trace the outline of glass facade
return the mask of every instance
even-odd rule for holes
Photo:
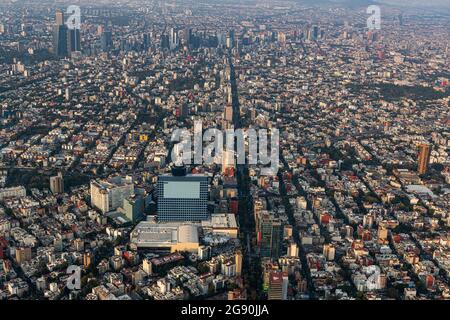
[[[197,221],[206,220],[210,217],[207,209],[208,193],[208,177],[201,175],[171,176],[173,175],[163,175],[158,178],[157,188],[158,198],[158,220],[163,221]]]

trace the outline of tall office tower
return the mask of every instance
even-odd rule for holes
[[[169,35],[165,34],[161,35],[160,43],[161,49],[170,49],[170,42]]]
[[[233,46],[233,42],[231,36],[228,35],[226,39],[226,45],[227,49],[231,49]]]
[[[287,273],[279,271],[271,271],[269,277],[268,300],[287,300],[288,282],[288,277]]]
[[[163,221],[198,221],[207,220],[209,216],[207,208],[208,194],[208,177],[204,175],[187,175],[179,168],[176,169],[179,171],[173,171],[173,175],[162,175],[158,177],[157,187],[158,201],[157,207],[158,213],[158,220]]]
[[[235,31],[233,30],[231,30],[230,29],[229,34],[232,44],[234,44],[236,39],[235,36]]]
[[[142,196],[140,195],[133,194],[123,200],[123,208],[125,212],[126,217],[132,221],[134,223],[143,218],[144,206],[144,200]]]
[[[169,42],[170,50],[175,50],[178,46],[179,42],[178,38],[178,34],[176,30],[173,28],[170,29]]]
[[[78,29],[70,29],[72,30],[68,30],[67,38],[68,44],[67,42],[68,52],[69,53],[77,51],[81,51],[81,39],[80,30]]]
[[[68,44],[67,37],[67,27],[64,25],[58,25],[53,27],[53,51],[56,56],[61,57],[65,57],[68,55],[68,51],[67,44]]]
[[[183,44],[188,47],[190,46],[191,42],[192,34],[192,30],[188,27],[186,27],[183,31]]]
[[[112,34],[111,30],[104,30],[101,36],[101,45],[102,51],[106,52],[110,50],[113,46]]]
[[[146,33],[143,36],[143,50],[148,50],[150,46],[151,40],[150,34]]]
[[[61,10],[57,10],[55,16],[55,22],[57,26],[60,26],[65,24],[64,18],[64,14]]]
[[[317,40],[319,36],[319,28],[318,26],[314,26],[313,29],[313,33],[312,35],[314,40]]]
[[[225,120],[232,122],[233,120],[233,107],[229,104],[227,104],[224,109],[224,114],[223,116]]]
[[[68,28],[64,23],[64,14],[60,11],[56,11],[56,23],[53,28],[53,53],[59,57],[63,57],[67,56],[68,52],[68,47],[67,49],[68,44],[67,35]]]
[[[281,254],[281,246],[282,242],[283,230],[282,224],[280,220],[271,216],[267,211],[262,213],[262,216],[260,222],[260,234],[259,238],[260,252],[261,257],[268,257],[273,259],[277,259]]]
[[[421,175],[425,174],[427,170],[428,166],[430,162],[431,148],[432,147],[428,144],[423,143],[419,145],[418,164],[418,173]]]
[[[399,21],[399,25],[402,26],[403,26],[403,14],[399,14],[398,17]]]
[[[115,210],[123,205],[123,201],[134,193],[134,185],[131,177],[124,177],[117,176],[104,180],[93,180],[90,184],[90,188],[91,204],[95,207],[102,211],[103,213]]]
[[[54,176],[50,177],[50,189],[53,194],[57,194],[65,192],[64,191],[64,183],[62,175],[60,171],[57,176]]]
[[[299,255],[299,248],[296,242],[295,241],[291,241],[289,244],[287,254],[288,257],[298,257]]]

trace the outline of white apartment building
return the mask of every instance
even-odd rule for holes
[[[123,177],[118,176],[103,180],[93,180],[90,185],[91,205],[99,209],[104,213],[117,209],[123,205],[123,200],[133,194],[134,194],[134,186],[131,177]]]

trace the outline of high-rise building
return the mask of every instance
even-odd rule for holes
[[[134,186],[131,177],[124,177],[117,176],[104,180],[95,180],[91,181],[90,188],[91,204],[100,210],[104,213],[110,211],[115,210],[122,206],[125,199],[134,194]]]
[[[287,273],[279,271],[272,271],[269,276],[268,301],[269,300],[287,300],[288,282],[288,277]]]
[[[229,50],[230,49],[233,47],[233,43],[232,38],[228,35],[226,38],[226,46]]]
[[[162,36],[161,34],[160,44],[162,49],[169,49],[170,47],[170,40],[169,35],[165,34],[163,34]]]
[[[268,257],[273,259],[277,259],[281,254],[281,248],[283,233],[283,228],[282,224],[280,220],[272,216],[267,212],[263,212],[260,222],[260,234],[259,238],[260,252],[261,257]]]
[[[74,52],[77,51],[81,51],[81,39],[80,30],[78,29],[70,29],[72,30],[68,30],[67,39],[68,43],[67,48],[68,46],[68,53]]]
[[[149,49],[151,43],[151,39],[150,34],[146,33],[143,36],[143,50],[148,50],[148,47]]]
[[[53,194],[57,194],[65,192],[64,191],[64,181],[61,172],[59,172],[57,176],[54,176],[50,177],[50,189]]]
[[[163,175],[158,177],[157,187],[158,199],[158,219],[161,221],[196,221],[207,220],[209,216],[207,208],[208,194],[208,177],[204,175],[188,175],[181,173],[178,176],[176,173],[172,175]]]
[[[57,26],[60,26],[65,24],[64,18],[64,14],[61,10],[57,10],[55,16],[55,22]]]
[[[179,45],[178,32],[173,28],[170,29],[169,42],[170,50],[175,50],[178,46]]]
[[[64,22],[64,13],[58,10],[56,13],[56,20],[55,24],[53,28],[53,53],[59,57],[64,57],[68,55],[68,39],[67,41],[68,29]]]
[[[431,150],[431,146],[428,144],[423,143],[419,145],[418,164],[418,173],[421,175],[425,174],[429,165],[430,161]]]
[[[318,26],[314,26],[313,28],[313,32],[312,36],[314,40],[317,40],[319,36],[319,28]]]
[[[125,212],[126,217],[132,221],[134,223],[141,219],[143,217],[144,207],[144,200],[142,196],[133,194],[123,200],[123,208]]]
[[[190,28],[186,27],[183,32],[183,44],[187,46],[188,48],[191,44],[192,34],[192,30]]]
[[[64,25],[57,25],[53,27],[53,53],[59,57],[64,57],[68,55],[67,40],[67,27]]]
[[[101,45],[102,51],[106,52],[113,48],[113,45],[112,34],[111,30],[106,30],[102,32],[101,37]]]

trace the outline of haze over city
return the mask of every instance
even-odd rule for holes
[[[233,309],[233,314],[272,315],[269,300],[282,300],[299,306],[309,300],[449,300],[450,169],[450,2],[441,0],[418,1],[388,0],[282,0],[202,0],[52,1],[0,0],[0,300],[52,300],[245,301],[254,301],[253,309]],[[217,315],[222,309],[198,309],[190,304],[179,311],[179,315]]]

